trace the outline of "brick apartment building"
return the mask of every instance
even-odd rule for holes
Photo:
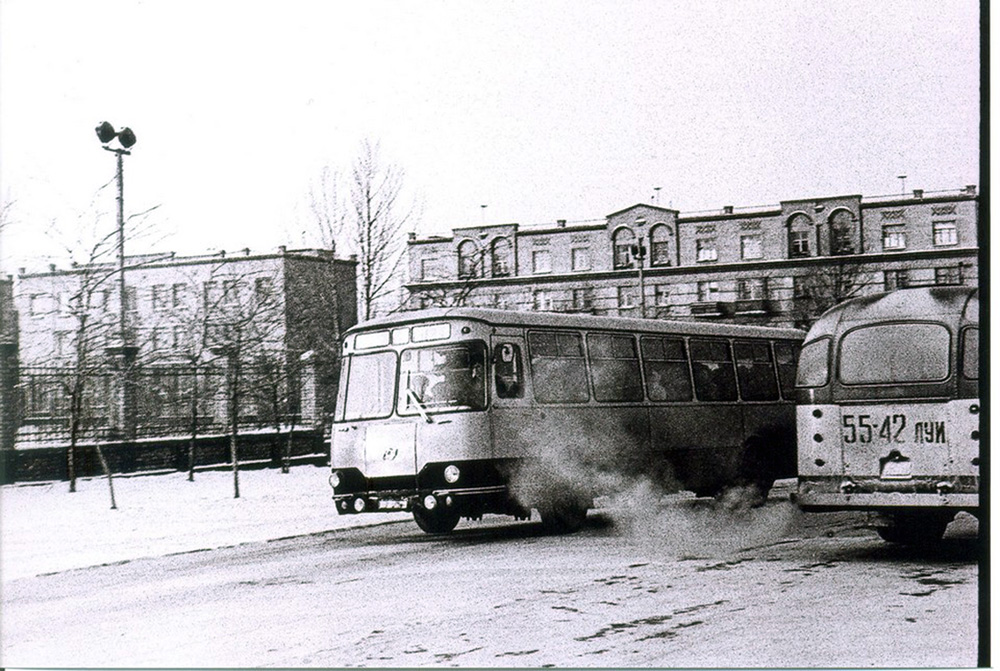
[[[602,221],[531,226],[511,224],[454,228],[450,237],[409,238],[409,281],[405,284],[407,307],[412,310],[433,305],[465,305],[520,310],[546,310],[669,319],[711,319],[745,323],[806,326],[823,310],[846,298],[907,286],[978,283],[979,200],[975,185],[960,190],[873,197],[854,195],[787,200],[775,206],[736,208],[728,206],[716,211],[684,213],[654,205],[637,204],[609,215]]]
[[[142,421],[178,419],[187,412],[193,361],[207,372],[214,370],[216,388],[225,380],[218,363],[238,351],[249,377],[266,369],[281,378],[282,414],[301,414],[303,355],[309,352],[310,394],[316,414],[332,411],[339,372],[339,340],[343,331],[356,323],[356,261],[335,258],[332,251],[313,249],[289,250],[281,246],[277,252],[177,256],[173,253],[126,257],[125,268],[126,303],[123,346],[117,263],[96,263],[61,269],[51,265],[46,272],[18,272],[12,297],[20,323],[21,425],[65,422],[67,397],[54,380],[80,363],[82,351],[96,371],[89,385],[93,404],[91,422],[113,426],[121,424],[126,410],[107,407],[106,399],[120,397],[114,370],[124,362],[137,372],[135,408]],[[209,389],[201,411],[218,423],[224,422],[225,410],[218,391]],[[262,400],[248,397],[245,415],[260,415]]]

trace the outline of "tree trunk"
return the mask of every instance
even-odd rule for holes
[[[113,477],[111,471],[101,448],[100,444],[96,444],[95,449],[103,470],[107,477],[109,487],[111,504],[111,509],[113,510],[117,509],[113,485]]]
[[[196,364],[192,370],[192,388],[190,437],[188,453],[188,481],[193,481],[194,479],[198,417],[198,370]]]

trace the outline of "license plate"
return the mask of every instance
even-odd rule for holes
[[[379,499],[379,510],[406,510],[406,500],[393,500]]]
[[[844,444],[867,444],[871,443],[884,445],[901,444],[947,444],[947,426],[944,420],[914,417],[905,413],[894,413],[885,415],[869,414],[842,414],[842,440]]]
[[[880,477],[885,480],[903,480],[912,478],[911,462],[907,459],[902,461],[889,461],[884,464]]]

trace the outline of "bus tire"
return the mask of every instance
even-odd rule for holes
[[[413,510],[413,517],[420,529],[429,534],[438,534],[447,533],[453,530],[457,525],[461,516],[457,511],[449,510],[439,510],[429,511],[421,507],[415,507]]]
[[[559,534],[572,533],[581,529],[586,522],[588,507],[585,503],[569,499],[562,499],[549,502],[539,507],[539,512],[543,525],[549,532]]]
[[[887,525],[876,527],[876,532],[884,541],[897,544],[913,546],[931,545],[940,542],[952,517],[942,515],[897,514],[889,516]]]
[[[752,488],[753,493],[756,500],[754,507],[764,504],[775,481],[775,466],[772,462],[773,457],[765,445],[764,441],[758,438],[750,438],[745,442],[741,452],[736,481],[737,486],[748,489]]]

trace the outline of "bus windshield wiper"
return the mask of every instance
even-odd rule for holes
[[[406,391],[408,399],[416,408],[421,417],[428,423],[432,423],[433,421],[423,404],[418,398],[415,393],[411,388],[407,387]]]

